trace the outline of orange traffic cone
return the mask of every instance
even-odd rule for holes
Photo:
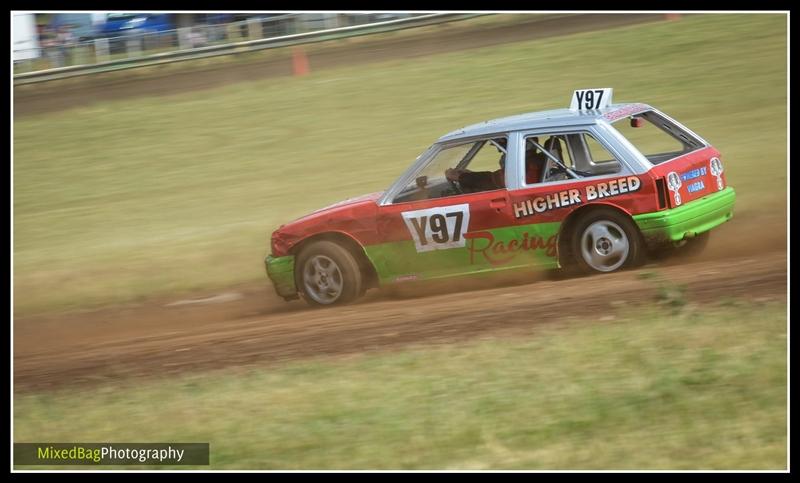
[[[293,55],[293,72],[295,76],[302,76],[306,75],[310,72],[308,59],[303,48],[301,47],[296,47],[292,49]]]

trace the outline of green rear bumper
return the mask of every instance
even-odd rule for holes
[[[736,196],[733,188],[728,187],[721,191],[693,201],[680,207],[659,212],[637,215],[633,217],[645,239],[649,243],[677,241],[692,237],[709,230],[731,219]]]
[[[270,278],[278,295],[285,298],[296,298],[297,292],[294,275],[294,256],[290,255],[282,257],[275,257],[268,255],[265,259],[266,270],[269,278]]]

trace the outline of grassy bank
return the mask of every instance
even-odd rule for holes
[[[15,442],[210,442],[212,468],[273,469],[783,469],[786,464],[787,439],[786,304],[776,303],[749,305],[727,302],[723,305],[688,308],[675,317],[651,309],[604,314],[604,319],[540,326],[528,336],[490,338],[452,346],[411,348],[401,351],[295,363],[278,367],[231,370],[141,383],[15,397],[14,434]]]
[[[14,123],[14,296],[17,313],[85,307],[133,300],[164,292],[181,292],[265,279],[262,262],[271,229],[311,210],[353,195],[383,190],[438,136],[461,126],[499,116],[566,106],[573,88],[614,86],[616,101],[646,101],[677,118],[721,149],[730,183],[737,189],[737,220],[786,220],[786,23],[784,15],[699,15],[671,21],[414,59],[318,72],[307,77],[260,80],[168,97],[124,100],[22,119]]]

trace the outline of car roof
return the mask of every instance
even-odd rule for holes
[[[503,132],[554,127],[561,127],[594,124],[601,118],[610,121],[652,109],[650,105],[639,103],[626,103],[622,104],[612,104],[605,108],[591,111],[578,111],[567,109],[559,109],[527,113],[495,119],[467,126],[449,133],[441,137],[437,142],[442,142],[471,137]]]

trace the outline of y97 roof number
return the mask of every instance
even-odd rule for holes
[[[612,95],[613,91],[612,88],[604,88],[600,89],[589,89],[575,90],[572,97],[570,107],[569,109],[574,111],[595,110],[602,109],[608,106],[611,102]]]

